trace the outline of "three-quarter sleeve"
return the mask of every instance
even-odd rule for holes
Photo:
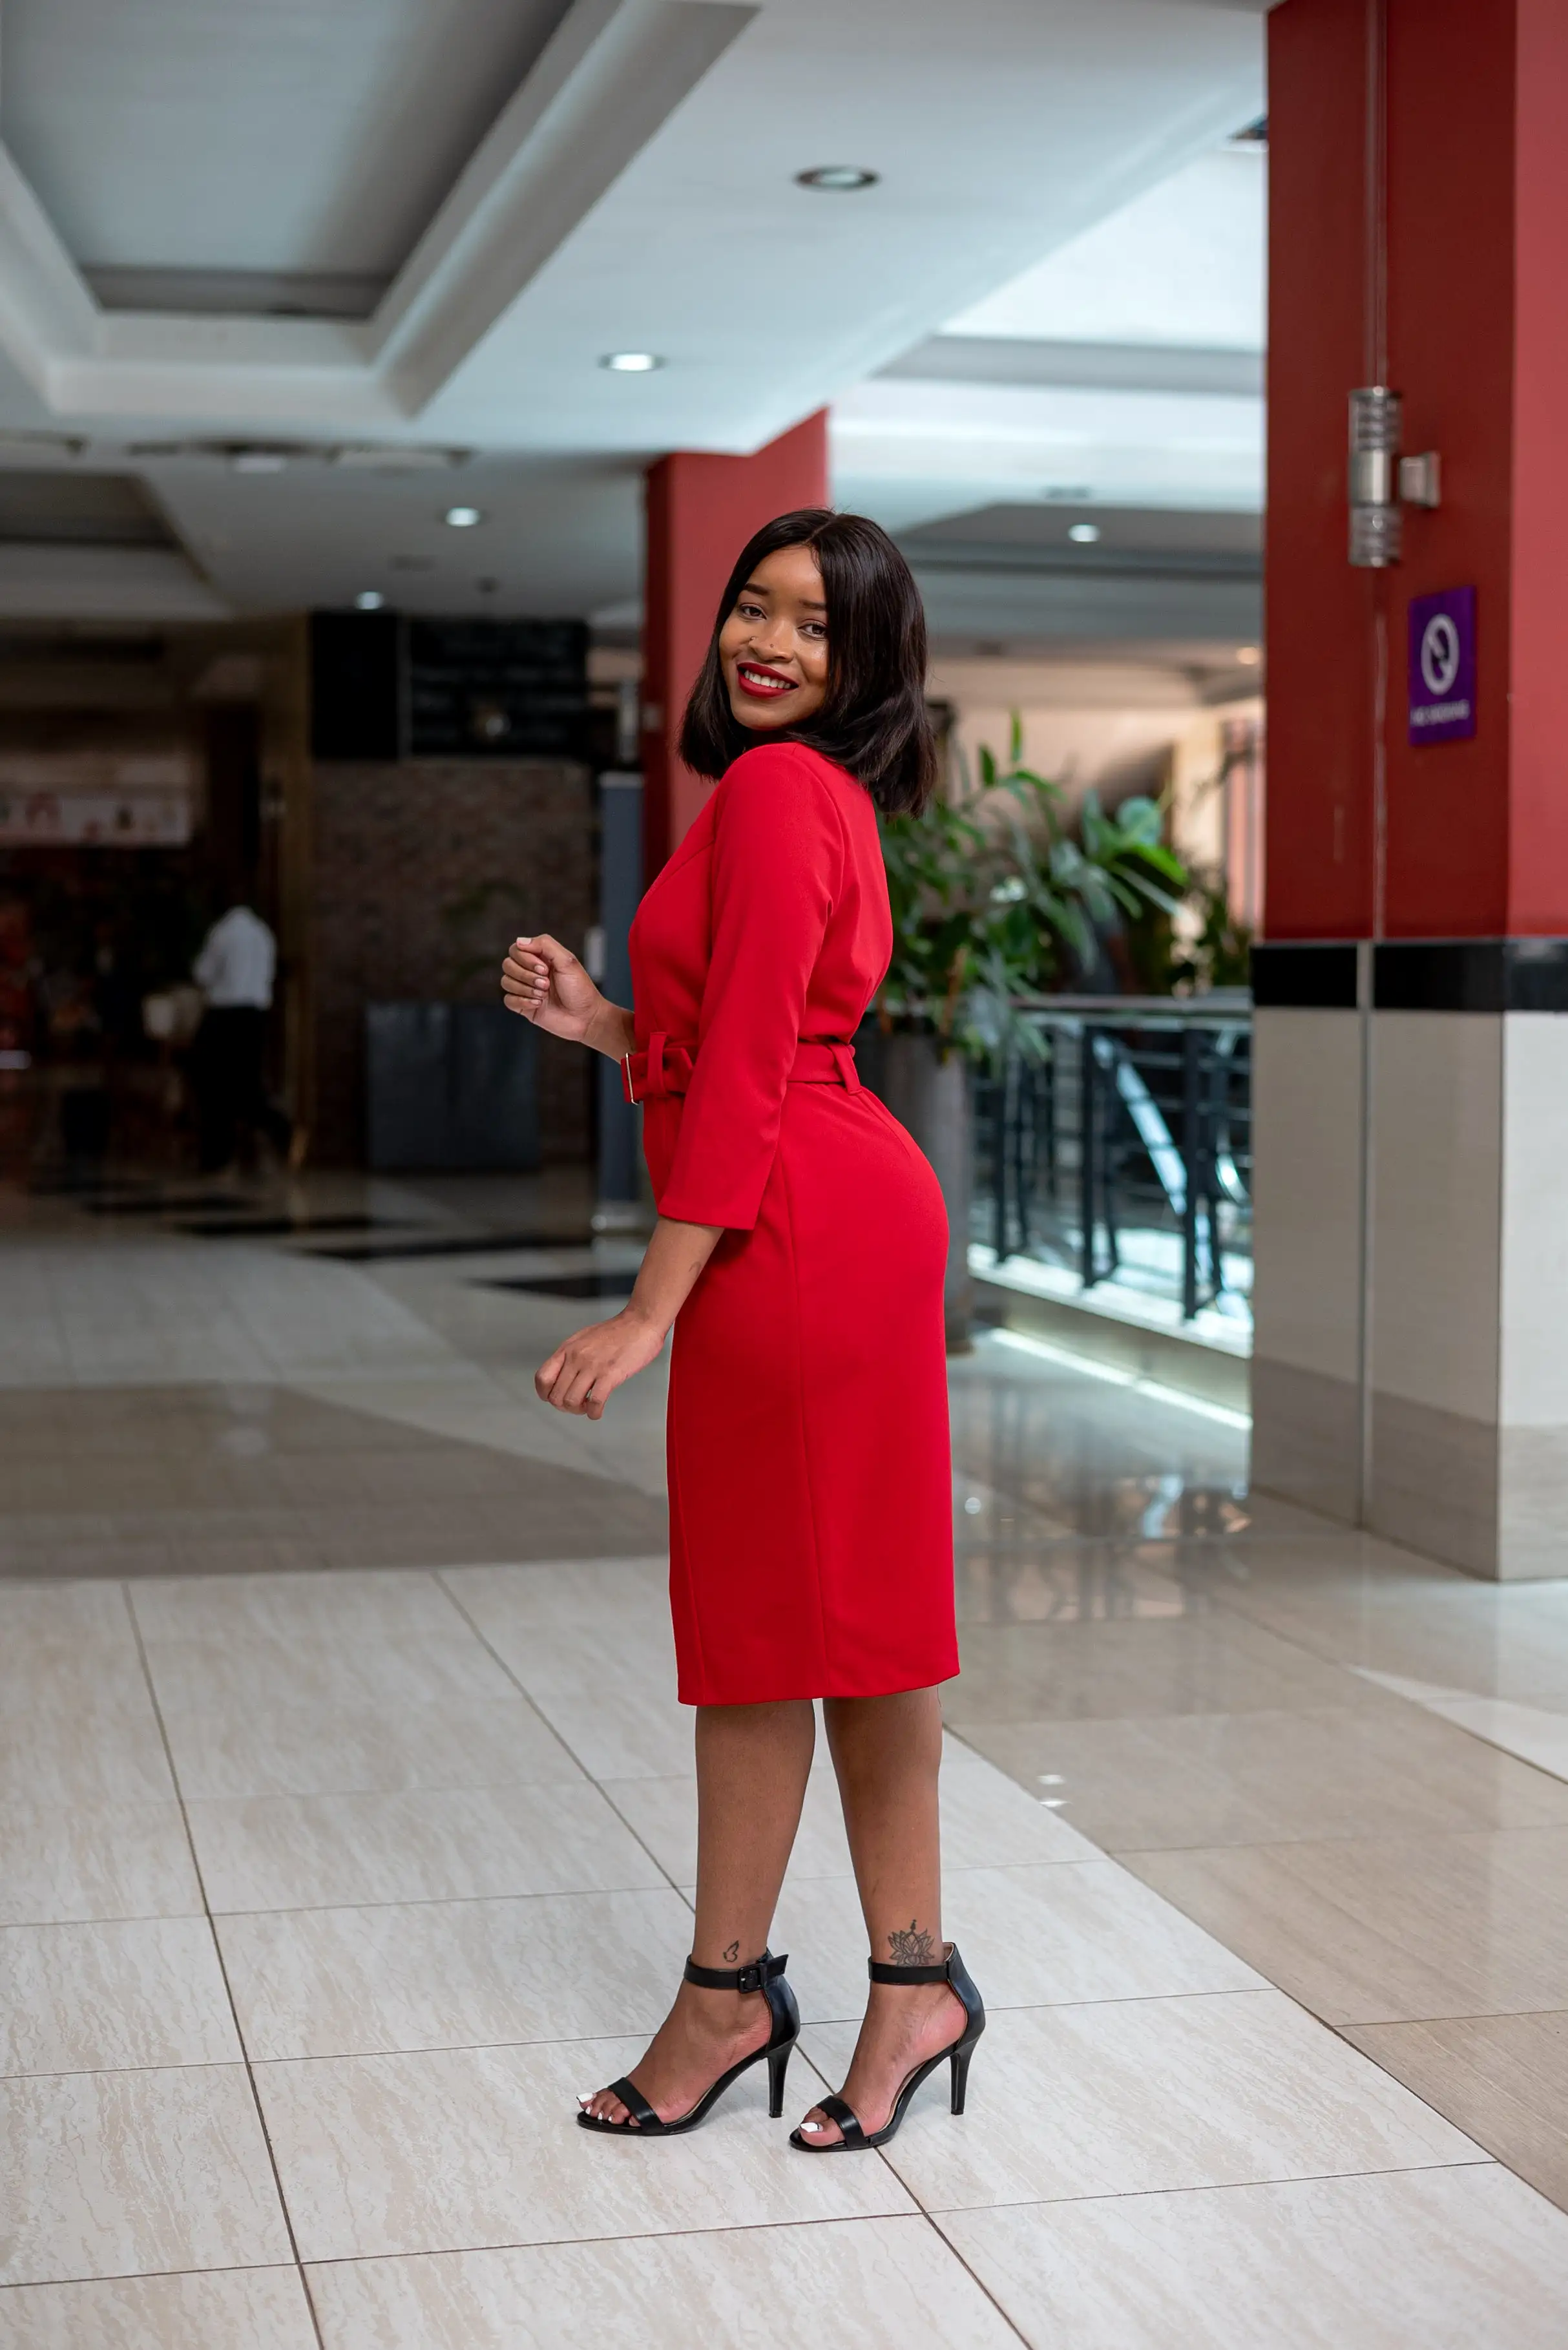
[[[660,1212],[680,1221],[747,1231],[755,1225],[778,1144],[784,1098],[801,1034],[808,987],[843,879],[845,847],[840,817],[809,756],[786,743],[762,746],[742,755],[722,780],[715,806],[711,876],[712,941],[699,1023],[697,1054]]]

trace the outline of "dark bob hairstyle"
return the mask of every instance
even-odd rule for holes
[[[925,701],[927,630],[919,592],[903,555],[883,529],[867,517],[809,508],[782,515],[756,533],[742,550],[725,588],[706,660],[688,702],[680,741],[680,757],[698,774],[716,779],[743,752],[771,739],[808,743],[856,776],[885,814],[918,810],[928,802],[936,783],[936,752]],[[823,576],[828,629],[828,680],[825,702],[809,720],[779,732],[746,729],[734,717],[721,664],[718,639],[744,587],[769,555],[794,546],[811,548]]]

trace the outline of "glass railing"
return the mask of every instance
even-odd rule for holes
[[[1065,1301],[1074,1299],[1129,1320],[1184,1330],[1241,1353],[1250,1349],[1251,1266],[1251,997],[1242,990],[1188,999],[1055,997],[1016,1007],[1029,1034],[997,1067],[977,1076],[971,1266],[981,1278]]]

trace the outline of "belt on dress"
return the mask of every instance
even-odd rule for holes
[[[624,1055],[620,1063],[624,1097],[629,1105],[687,1093],[695,1066],[696,1046],[673,1041],[663,1032],[651,1032],[646,1049]],[[801,1039],[798,1043],[788,1082],[840,1084],[852,1093],[861,1088],[852,1045],[846,1042]]]

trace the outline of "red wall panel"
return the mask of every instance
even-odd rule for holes
[[[651,467],[647,476],[644,647],[645,870],[650,879],[688,829],[711,787],[680,762],[675,749],[684,706],[708,648],[720,598],[739,551],[755,530],[782,512],[828,504],[827,411],[820,411],[749,457],[682,452],[668,455]]]
[[[1568,401],[1568,5],[1560,0],[1284,0],[1270,18],[1271,229],[1270,504],[1266,574],[1271,751],[1265,914],[1270,937],[1568,935],[1568,660],[1561,651],[1568,575],[1568,459],[1561,442]],[[1405,449],[1437,448],[1443,461],[1443,503],[1436,513],[1405,510],[1405,561],[1383,574],[1354,571],[1345,561],[1345,394],[1376,378],[1375,265],[1380,235],[1386,259],[1386,380],[1405,395]],[[1413,596],[1469,584],[1477,588],[1478,720],[1474,740],[1411,746],[1407,731],[1407,613]],[[1380,127],[1386,159],[1384,224],[1368,201],[1374,136]],[[1386,27],[1382,109],[1367,120],[1380,25]]]
[[[1508,895],[1510,930],[1517,934],[1568,936],[1568,448],[1563,442],[1568,418],[1568,8],[1563,0],[1518,0],[1516,138],[1513,161],[1517,233],[1513,271],[1516,293],[1512,473],[1511,809]]]
[[[1270,223],[1268,509],[1265,570],[1270,739],[1264,920],[1270,938],[1354,937],[1370,931],[1373,908],[1373,619],[1377,590],[1372,576],[1350,570],[1345,559],[1345,393],[1367,378],[1364,294],[1366,0],[1287,0],[1269,18]]]

